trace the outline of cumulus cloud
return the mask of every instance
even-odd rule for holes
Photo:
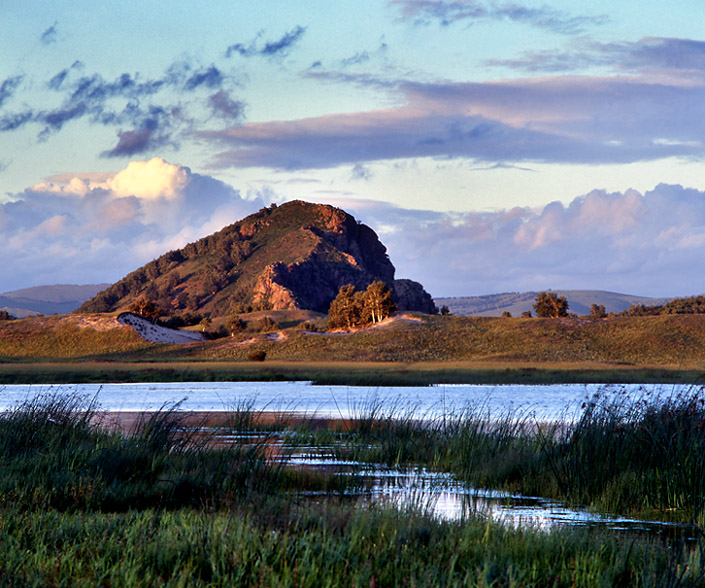
[[[238,43],[230,45],[226,50],[226,57],[230,57],[236,54],[247,58],[256,56],[271,57],[285,56],[291,49],[303,36],[307,27],[297,26],[295,28],[287,32],[279,39],[267,41],[262,46],[259,41],[259,36],[248,44]]]
[[[488,162],[618,163],[653,160],[668,157],[701,157],[705,155],[705,118],[701,116],[701,106],[705,101],[705,82],[689,75],[668,81],[641,76],[633,77],[544,77],[480,83],[421,83],[401,82],[396,85],[387,84],[387,91],[398,93],[401,106],[382,110],[324,116],[298,120],[247,124],[217,131],[204,131],[201,136],[223,146],[214,164],[221,166],[259,166],[288,169],[323,168],[379,160],[415,157],[462,157]],[[381,81],[364,79],[360,83],[382,85]]]
[[[705,254],[705,192],[674,185],[661,185],[643,194],[630,189],[620,194],[597,190],[575,199],[567,206],[555,201],[538,210],[522,208],[485,213],[474,212],[449,214],[406,210],[385,205],[359,207],[358,217],[371,226],[385,228],[381,235],[399,276],[420,280],[433,295],[478,295],[496,292],[551,289],[599,289],[654,296],[671,296],[695,294],[705,292],[698,269]]]
[[[484,20],[508,20],[563,34],[578,34],[590,27],[605,24],[609,19],[605,16],[576,16],[547,7],[535,8],[515,3],[497,4],[493,2],[482,2],[475,0],[390,0],[388,4],[398,10],[401,20],[412,22],[416,25],[427,25],[434,22],[444,26],[460,22],[472,22]]]
[[[84,283],[114,281],[156,256],[213,232],[257,210],[266,204],[260,196],[244,198],[239,191],[211,177],[191,172],[189,168],[156,158],[146,161],[133,161],[117,174],[89,175],[67,175],[37,184],[0,206],[0,238],[4,246],[5,264],[0,285],[0,291],[46,283]]]

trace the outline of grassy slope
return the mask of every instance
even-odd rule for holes
[[[0,382],[25,381],[107,381],[143,379],[313,379],[317,381],[375,383],[475,382],[604,381],[694,381],[705,365],[705,315],[614,318],[595,321],[583,319],[514,319],[467,317],[423,317],[422,322],[399,320],[380,327],[342,334],[309,334],[290,327],[284,331],[285,338],[275,341],[260,333],[246,332],[237,338],[227,338],[184,346],[150,344],[109,317],[89,315],[27,319],[0,324]],[[265,364],[246,362],[248,355],[260,349],[268,353]]]

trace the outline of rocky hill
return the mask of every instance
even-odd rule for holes
[[[78,312],[109,312],[129,309],[135,301],[142,299],[155,301],[165,315],[201,313],[212,317],[257,310],[304,309],[326,312],[341,286],[350,283],[362,289],[375,280],[385,281],[393,290],[400,310],[434,311],[433,300],[420,284],[411,280],[395,280],[395,270],[375,232],[342,210],[331,206],[295,201],[278,206],[273,205],[179,250],[171,251],[131,273],[83,304]]]

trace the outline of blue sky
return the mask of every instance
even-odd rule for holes
[[[111,282],[155,256],[218,229],[269,203],[298,199],[338,204],[375,229],[387,246],[398,276],[420,280],[435,297],[552,288],[606,289],[646,295],[671,296],[703,292],[696,269],[705,253],[705,41],[700,30],[705,10],[699,1],[551,2],[472,0],[389,0],[346,2],[129,2],[113,3],[14,1],[3,2],[0,72],[0,233],[8,262],[0,272],[0,292],[39,284]]]

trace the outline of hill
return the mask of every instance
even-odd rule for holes
[[[393,291],[400,310],[434,311],[433,301],[420,284],[409,280],[395,280],[395,270],[375,232],[340,209],[330,206],[294,201],[279,206],[273,205],[179,250],[171,251],[138,269],[80,306],[79,312],[111,312],[128,310],[139,298],[155,302],[165,315],[203,314],[213,317],[259,310],[305,309],[326,312],[341,286],[350,283],[361,289],[377,279],[387,283]]]
[[[39,314],[49,315],[70,313],[77,309],[82,303],[94,296],[109,285],[105,284],[89,285],[61,285],[40,286],[7,292],[0,294],[0,310],[4,310],[17,317],[24,317]]]
[[[533,312],[533,304],[538,293],[534,291],[524,292],[501,293],[480,296],[437,298],[433,300],[439,308],[445,304],[454,315],[477,316],[500,316],[505,312],[509,312],[514,316],[519,316],[525,311],[529,310]],[[569,305],[569,311],[578,315],[588,315],[592,304],[603,305],[607,312],[618,313],[629,309],[630,305],[643,305],[650,306],[668,303],[669,298],[654,298],[596,290],[556,290],[558,294],[566,297]]]

